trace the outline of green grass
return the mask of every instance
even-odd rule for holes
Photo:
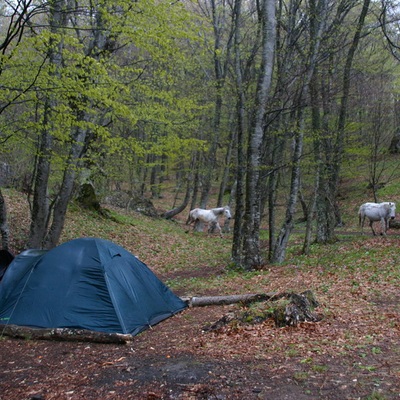
[[[332,282],[339,280],[349,284],[350,290],[357,291],[366,281],[369,285],[390,280],[392,284],[400,282],[400,273],[398,267],[400,259],[396,246],[376,246],[370,242],[372,237],[353,236],[329,245],[312,244],[310,256],[300,255],[301,245],[295,244],[302,241],[302,235],[298,233],[293,235],[292,244],[288,250],[286,261],[281,265],[268,266],[265,270],[245,273],[232,268],[231,259],[231,236],[227,235],[223,240],[216,235],[208,236],[206,234],[189,232],[187,227],[180,223],[159,219],[148,218],[133,212],[110,210],[111,218],[105,219],[91,213],[84,213],[78,208],[71,208],[63,237],[63,242],[82,235],[101,237],[114,241],[123,246],[137,256],[158,273],[166,277],[167,282],[173,289],[190,293],[218,292],[222,294],[230,294],[239,287],[242,293],[266,291],[270,271],[280,271],[281,277],[289,279],[294,278],[299,274],[311,273],[320,277],[320,282],[314,289],[320,294],[328,294],[337,287]],[[378,244],[384,243],[385,238],[379,238]]]
[[[287,254],[287,260],[281,265],[266,265],[265,270],[245,273],[232,268],[231,257],[232,236],[227,234],[222,240],[218,235],[208,235],[191,231],[185,224],[158,218],[149,218],[134,212],[117,209],[110,209],[107,217],[101,217],[98,213],[84,211],[72,203],[69,209],[61,243],[79,237],[98,237],[111,240],[126,248],[138,257],[157,273],[162,275],[173,288],[193,293],[218,292],[222,294],[233,294],[239,289],[242,293],[281,289],[269,286],[270,273],[279,272],[279,279],[293,281],[309,274],[318,279],[313,289],[318,291],[318,295],[328,295],[336,289],[338,282],[342,282],[353,291],[359,290],[363,285],[368,284],[372,290],[374,285],[385,282],[395,285],[400,284],[400,272],[398,267],[400,260],[397,245],[387,245],[390,239],[365,237],[354,235],[329,245],[312,244],[311,254],[307,256],[301,255],[303,234],[297,232],[292,235]],[[29,226],[27,222],[21,223],[21,215],[29,216],[27,200],[21,193],[8,189],[3,192],[12,204],[9,208],[9,220],[12,239],[20,243],[27,237]],[[261,231],[261,235],[264,240],[267,231]],[[378,286],[375,295],[380,295]]]

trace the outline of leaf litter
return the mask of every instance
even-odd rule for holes
[[[188,295],[187,291],[197,290],[196,295],[229,294],[247,293],[250,288],[257,292],[313,290],[320,304],[316,311],[324,316],[319,322],[301,322],[296,326],[277,328],[271,317],[257,323],[225,324],[216,330],[204,331],[204,327],[217,321],[225,315],[246,313],[246,307],[239,305],[190,308],[135,337],[129,345],[97,344],[20,340],[0,337],[0,400],[43,399],[212,399],[324,399],[341,400],[363,399],[390,400],[400,398],[400,324],[399,257],[397,253],[399,236],[395,233],[385,238],[368,237],[342,242],[325,257],[317,260],[321,253],[280,266],[270,266],[255,274],[229,274],[224,264],[213,262],[211,257],[201,258],[194,253],[190,259],[181,243],[182,238],[161,231],[162,246],[157,242],[157,233],[143,232],[141,226],[132,224],[121,227],[117,224],[110,228],[112,239],[140,257],[163,279],[170,279],[178,295]],[[83,221],[79,212],[70,215],[64,241],[82,235],[95,236],[99,231],[95,217]],[[16,252],[27,232],[19,221],[27,221],[27,212],[20,202],[10,201],[11,223],[21,229],[13,234],[12,243]],[[173,265],[176,257],[187,258],[187,268],[166,269],[165,265]],[[189,286],[193,274],[205,284]],[[229,261],[229,237],[222,240]],[[221,243],[221,238],[209,237],[208,244]],[[207,246],[207,242],[197,235],[198,246]],[[339,263],[335,258],[335,252],[340,252],[344,259]],[[191,237],[182,226],[182,234]],[[347,254],[357,254],[347,259]]]

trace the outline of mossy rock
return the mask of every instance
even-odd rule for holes
[[[77,201],[79,205],[85,208],[97,211],[99,211],[101,207],[99,202],[94,188],[92,184],[88,183],[84,183],[86,184],[81,185],[77,199]]]

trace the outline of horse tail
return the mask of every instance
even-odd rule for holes
[[[186,222],[186,225],[190,225],[192,222],[191,212],[189,212]]]
[[[189,225],[197,220],[196,219],[194,216],[194,211],[197,209],[194,209],[190,211],[188,215],[187,222],[186,220],[186,225]]]
[[[358,212],[359,222],[359,226],[362,226],[363,225],[364,215],[364,205],[361,205]]]

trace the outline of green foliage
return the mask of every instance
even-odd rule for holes
[[[365,400],[385,400],[388,398],[385,395],[375,391],[372,394],[365,397]]]
[[[77,130],[87,130],[92,138],[86,154],[86,164],[99,165],[107,172],[108,167],[104,155],[128,162],[138,161],[147,166],[147,155],[153,155],[168,162],[170,167],[176,167],[177,161],[188,160],[193,148],[204,149],[204,141],[195,138],[194,133],[199,127],[199,117],[208,107],[198,95],[199,87],[191,85],[188,77],[196,66],[192,58],[187,57],[187,41],[198,41],[193,16],[181,3],[163,3],[147,0],[136,3],[122,0],[109,4],[105,2],[98,5],[86,15],[102,15],[98,20],[105,29],[109,43],[108,49],[98,56],[88,45],[92,39],[89,33],[95,21],[80,14],[73,15],[75,29],[52,32],[45,26],[30,37],[26,36],[10,55],[2,56],[2,73],[0,77],[0,104],[12,104],[0,117],[4,126],[2,134],[13,138],[2,151],[16,152],[16,148],[34,158],[37,139],[45,128],[54,138],[52,180],[56,185],[60,180],[68,159],[72,133]],[[62,44],[62,67],[55,71],[54,66],[45,59],[53,44]],[[51,113],[46,103],[51,97],[52,102]],[[116,177],[118,171],[111,166],[111,173]],[[119,168],[119,174],[127,168]],[[87,7],[82,1],[80,7]]]

